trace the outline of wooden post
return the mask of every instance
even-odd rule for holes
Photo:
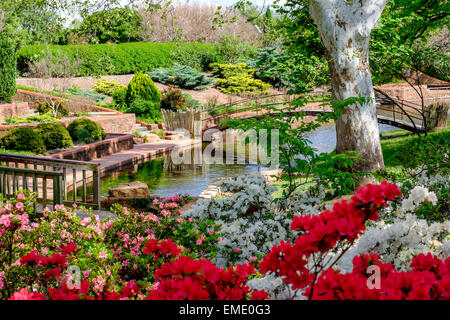
[[[58,204],[63,204],[63,200],[62,185],[62,179],[61,175],[57,175],[59,176],[54,176],[53,181],[53,208],[55,211],[55,206]]]
[[[97,207],[98,210],[101,210],[101,202],[100,187],[101,185],[100,180],[100,176],[98,170],[98,165],[93,171],[93,187],[94,199],[94,203]]]

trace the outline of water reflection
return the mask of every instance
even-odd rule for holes
[[[171,161],[170,156],[166,156],[124,169],[119,172],[113,172],[102,178],[101,185],[103,195],[107,195],[109,189],[119,183],[135,181],[140,181],[146,183],[149,187],[151,193],[163,197],[170,196],[176,193],[187,193],[193,196],[198,196],[206,187],[210,183],[221,177],[232,176],[252,172],[256,172],[264,168],[254,164],[235,164],[231,165],[221,164],[204,164],[200,165],[196,164],[182,164],[176,165]],[[308,135],[312,145],[316,148],[318,153],[325,152],[331,152],[335,149],[336,141],[335,125],[330,125],[321,127]],[[380,124],[380,132],[395,130],[396,128],[388,125]]]

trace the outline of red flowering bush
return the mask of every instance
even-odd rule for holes
[[[412,271],[408,272],[398,272],[391,264],[383,263],[379,260],[377,255],[363,255],[359,257],[355,257],[353,263],[354,265],[352,273],[342,274],[338,271],[331,269],[325,270],[319,277],[311,299],[322,299],[331,300],[354,299],[401,300],[399,299],[412,300],[450,299],[450,258],[443,262],[430,254],[426,255],[420,254],[412,260],[411,265]],[[379,288],[373,285],[369,286],[367,270],[371,266],[376,266],[380,269]],[[306,295],[311,294],[311,288],[307,288]]]
[[[304,295],[310,299],[430,299],[448,298],[450,288],[448,284],[450,258],[443,262],[436,258],[419,256],[413,259],[411,265],[413,269],[410,273],[396,271],[392,265],[381,263],[376,255],[356,257],[353,262],[354,266],[353,272],[348,274],[342,274],[332,268],[340,258],[353,244],[358,237],[365,229],[365,223],[369,220],[378,220],[378,211],[382,206],[386,206],[386,201],[402,195],[400,191],[396,185],[384,182],[379,185],[368,185],[359,189],[349,203],[343,201],[334,205],[332,211],[327,210],[316,216],[309,216],[295,217],[292,222],[291,229],[302,233],[293,244],[284,242],[273,248],[260,264],[261,271],[265,273],[270,271],[283,278],[284,282],[292,285],[292,289],[304,289]],[[381,289],[370,289],[367,282],[370,275],[367,271],[369,265],[376,265],[381,271],[380,275]]]
[[[254,266],[249,264],[239,265],[225,269],[219,268],[210,261],[202,259],[196,260],[183,256],[176,260],[165,264],[155,272],[155,277],[158,282],[157,288],[149,293],[148,299],[156,299],[160,300],[164,299],[177,300],[185,299],[202,300],[240,300],[250,298],[259,299],[268,298],[266,293],[259,291],[252,292],[250,288],[245,285],[250,275],[255,272]]]

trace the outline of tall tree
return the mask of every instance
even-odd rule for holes
[[[336,0],[311,0],[309,10],[311,15],[318,27],[321,41],[324,47],[331,75],[332,93],[333,98],[342,100],[352,97],[363,96],[368,98],[364,104],[357,103],[347,107],[343,113],[336,122],[337,143],[336,147],[337,153],[344,153],[353,149],[365,160],[359,162],[355,169],[367,172],[373,172],[384,168],[384,164],[379,135],[379,131],[376,113],[376,104],[369,64],[369,37],[372,29],[379,18],[388,0],[360,0],[356,1]]]

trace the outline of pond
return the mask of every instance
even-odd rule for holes
[[[198,196],[212,182],[221,177],[232,176],[252,172],[256,172],[265,168],[254,164],[235,164],[231,165],[219,164],[201,164],[203,165],[189,164],[175,165],[171,160],[170,156],[164,156],[118,172],[112,172],[102,178],[101,183],[101,191],[102,195],[107,195],[109,189],[119,183],[135,181],[140,181],[146,183],[149,187],[151,193],[163,197],[171,196],[176,193],[184,193],[186,192],[192,196]],[[321,127],[309,134],[309,139],[318,152],[330,152],[334,150],[336,142],[335,125],[330,125]],[[397,129],[391,126],[380,124],[380,131],[385,132]]]

